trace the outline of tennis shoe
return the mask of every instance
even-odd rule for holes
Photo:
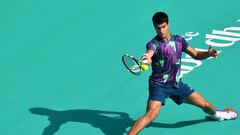
[[[215,114],[210,116],[211,119],[218,121],[228,120],[232,120],[237,118],[238,114],[235,110],[228,108],[227,109],[221,110],[217,110]]]

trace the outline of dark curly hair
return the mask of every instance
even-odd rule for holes
[[[157,12],[153,15],[152,20],[152,21],[154,25],[157,24],[163,24],[165,21],[168,25],[169,20],[168,19],[168,15],[166,13],[162,12]]]

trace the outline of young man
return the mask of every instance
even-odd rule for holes
[[[136,135],[146,126],[157,117],[160,111],[160,107],[164,105],[167,98],[171,98],[176,104],[180,105],[181,103],[185,103],[194,105],[202,109],[205,113],[209,114],[212,119],[218,121],[236,119],[237,117],[237,112],[231,109],[226,109],[219,111],[216,110],[211,103],[207,101],[197,92],[187,85],[182,82],[180,78],[181,56],[182,52],[189,54],[193,59],[202,60],[211,57],[218,58],[218,52],[210,46],[209,47],[208,51],[198,51],[189,46],[189,45],[183,37],[176,35],[170,34],[169,29],[168,15],[163,12],[157,12],[152,18],[153,24],[157,34],[152,40],[147,43],[147,50],[145,54],[144,53],[141,60],[145,61],[147,65],[152,64],[152,73],[149,79],[149,95],[146,114],[137,120],[129,131],[128,135]]]

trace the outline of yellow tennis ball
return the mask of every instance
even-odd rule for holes
[[[141,66],[141,71],[147,71],[149,67],[148,65],[144,64],[142,65]]]

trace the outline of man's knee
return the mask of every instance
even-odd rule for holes
[[[146,118],[151,121],[157,117],[160,111],[161,105],[162,103],[159,101],[155,101],[149,100],[148,103],[147,111],[145,115]]]
[[[145,116],[146,117],[148,117],[146,118],[151,120],[151,121],[155,119],[155,117],[156,119],[159,113],[159,110],[157,109],[153,109],[155,110],[148,110]]]

